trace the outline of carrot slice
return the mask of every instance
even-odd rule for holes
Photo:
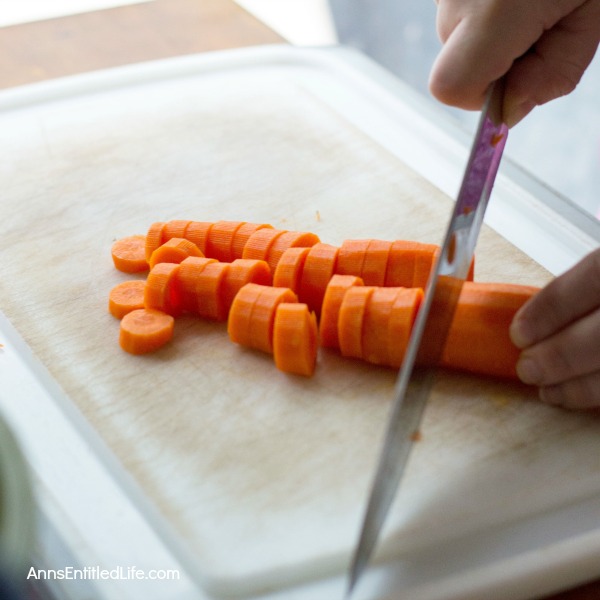
[[[327,285],[322,305],[319,327],[320,339],[320,346],[339,349],[338,324],[339,311],[345,294],[350,287],[363,285],[363,281],[359,276],[334,274]]]
[[[279,287],[288,287],[298,294],[303,269],[306,258],[310,250],[310,247],[294,247],[286,249],[279,260],[273,276],[273,285]]]
[[[252,234],[261,229],[273,229],[272,225],[268,224],[264,224],[245,222],[235,233],[232,244],[232,259],[243,258],[243,253],[245,245]]]
[[[113,287],[109,293],[109,297],[108,308],[110,313],[117,318],[120,319],[129,312],[144,307],[144,296],[145,280],[128,280],[120,283]]]
[[[415,250],[413,279],[410,287],[418,288],[419,287],[425,289],[433,267],[440,251],[440,247],[432,244],[423,244],[421,247]]]
[[[357,358],[363,358],[362,337],[363,325],[366,308],[370,295],[375,291],[375,286],[353,286],[348,289],[345,294],[339,311],[338,322],[338,335],[340,351],[343,356]]]
[[[195,256],[200,257],[204,256],[198,247],[192,242],[184,238],[171,238],[160,246],[153,252],[149,261],[150,269],[159,263],[179,263],[189,256]]]
[[[230,263],[230,267],[225,276],[223,284],[223,299],[226,310],[229,311],[235,297],[239,290],[248,283],[254,283],[266,286],[272,285],[272,278],[271,271],[268,264],[264,261],[251,259],[236,259]]]
[[[177,288],[177,275],[180,265],[176,263],[157,263],[151,270],[146,280],[144,291],[144,307],[149,308],[156,309],[171,315],[178,315],[181,307],[179,291]]]
[[[193,221],[187,220],[172,220],[167,222],[166,222],[164,227],[162,231],[162,243],[163,243],[173,238],[186,238],[185,232],[188,225]]]
[[[300,283],[299,294],[298,294],[300,301],[305,303],[319,316],[321,312],[322,304],[328,282],[335,273],[339,248],[325,243],[318,243],[311,247],[305,260]]]
[[[421,252],[426,256],[431,257],[436,246],[420,242],[403,240],[397,240],[393,242],[389,252],[385,280],[385,286],[392,287],[413,287],[417,257]]]
[[[384,286],[385,282],[386,270],[389,253],[393,242],[382,240],[370,239],[365,254],[360,275],[363,280],[365,285],[380,286]]]
[[[319,238],[316,234],[310,232],[288,231],[275,239],[269,249],[267,257],[267,261],[273,273],[274,272],[282,256],[287,249],[298,247],[311,247],[320,242]]]
[[[233,259],[233,241],[236,233],[244,223],[240,221],[222,221],[215,222],[208,232],[206,243],[206,256],[217,259],[222,262],[231,262]]]
[[[154,309],[142,308],[130,312],[123,317],[120,324],[119,342],[122,349],[129,353],[138,355],[156,351],[172,339],[174,328],[174,318],[170,315]]]
[[[227,320],[228,313],[223,292],[223,283],[227,273],[230,268],[230,263],[214,262],[207,265],[198,275],[196,289],[198,313],[201,317],[218,321],[223,321]]]
[[[151,224],[146,234],[145,245],[145,256],[147,261],[149,261],[153,252],[166,240],[163,240],[163,231],[166,225],[164,222],[156,222]]]
[[[362,357],[368,362],[379,365],[390,365],[390,360],[388,345],[388,333],[391,314],[398,293],[406,288],[375,287],[368,299],[363,319],[362,336]]]
[[[198,314],[198,298],[196,289],[199,275],[206,266],[217,261],[212,258],[191,256],[186,258],[180,263],[179,268],[176,273],[177,279],[177,286],[180,298],[180,305],[182,311]]]
[[[148,270],[148,264],[145,253],[146,239],[145,235],[132,235],[116,240],[112,245],[111,250],[111,254],[115,268],[122,272],[131,273],[143,272]]]
[[[276,238],[284,234],[286,230],[282,230],[271,228],[263,228],[252,233],[245,244],[242,255],[243,258],[261,260],[267,260],[269,250]]]
[[[212,222],[207,222],[192,221],[186,228],[183,237],[194,243],[205,256],[206,254],[206,246],[208,237],[213,224]]]
[[[366,254],[370,241],[369,239],[351,239],[343,241],[340,247],[335,273],[339,274],[361,276]]]
[[[307,305],[303,303],[292,303],[282,302],[277,306],[273,330],[273,353],[276,366],[282,371],[309,377],[313,375],[316,366],[318,337],[316,315],[310,311]]]
[[[400,288],[393,303],[388,323],[388,329],[387,342],[383,342],[387,347],[389,358],[389,366],[396,368],[401,366],[406,350],[414,322],[424,295],[422,288]]]

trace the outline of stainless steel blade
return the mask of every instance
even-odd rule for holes
[[[350,597],[374,550],[382,527],[403,475],[436,374],[435,367],[443,351],[447,335],[463,284],[468,275],[481,225],[506,141],[509,129],[502,122],[501,111],[503,92],[503,80],[499,80],[489,88],[459,193],[436,264],[429,279],[423,302],[416,319],[403,363],[395,387],[395,395],[381,454],[349,575],[346,598]]]

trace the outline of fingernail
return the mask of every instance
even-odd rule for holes
[[[536,104],[532,101],[528,100],[520,103],[514,104],[511,102],[509,97],[503,108],[503,115],[506,125],[511,128],[521,121],[521,120],[535,108]]]
[[[525,348],[530,345],[535,341],[533,334],[529,329],[528,322],[520,317],[518,313],[517,314],[511,323],[509,329],[509,335],[513,344],[519,348]]]
[[[516,367],[517,374],[521,380],[523,382],[527,384],[539,384],[542,380],[542,372],[537,361],[531,357],[523,356],[518,360]]]

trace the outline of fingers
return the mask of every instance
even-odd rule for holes
[[[546,403],[572,409],[588,410],[592,409],[597,410],[600,406],[600,371],[586,376],[567,381],[563,383],[540,388],[540,399]]]

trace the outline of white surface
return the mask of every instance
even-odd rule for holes
[[[323,139],[323,150],[329,151],[338,142],[351,141],[359,155],[375,141],[394,152],[388,158],[375,149],[368,150],[388,164],[394,164],[393,155],[401,155],[401,159],[447,188],[454,188],[464,160],[465,148],[446,131],[437,127],[421,106],[412,105],[405,93],[397,95],[375,84],[369,68],[366,75],[344,54],[297,53],[289,49],[257,49],[159,62],[12,91],[0,96],[0,108],[15,109],[3,133],[15,140],[13,127],[31,138],[46,171],[31,181],[20,178],[13,181],[11,191],[44,181],[57,181],[55,168],[60,164],[69,173],[82,158],[78,137],[98,130],[97,112],[87,117],[89,106],[106,113],[100,127],[132,106],[139,106],[139,92],[153,91],[144,105],[144,114],[154,115],[156,128],[165,115],[184,115],[194,96],[200,108],[220,99],[223,107],[222,88],[230,91],[225,100],[238,110],[240,101],[259,115],[267,114],[282,100],[278,112],[271,112],[275,124],[263,130],[264,151],[270,151],[268,142],[289,119],[288,110],[297,110],[296,117],[308,106],[313,106],[310,121],[326,125],[335,136]],[[412,548],[406,559],[371,572],[363,589],[364,598],[389,598],[389,589],[401,589],[413,598],[477,598],[484,588],[487,598],[503,598],[501,592],[509,576],[515,588],[514,598],[524,598],[530,590],[541,592],[596,574],[596,566],[590,559],[598,547],[596,477],[591,477],[597,468],[597,432],[578,416],[563,416],[555,423],[552,409],[527,405],[502,412],[502,425],[477,418],[480,402],[473,397],[466,411],[475,421],[459,428],[459,437],[475,435],[475,444],[435,459],[426,448],[420,459],[426,466],[433,460],[446,470],[445,462],[464,461],[466,450],[470,457],[467,464],[487,466],[494,476],[501,475],[505,484],[516,485],[514,459],[522,459],[536,474],[536,489],[530,494],[521,489],[532,512],[520,512],[524,505],[511,507],[512,524],[499,530],[480,515],[464,514],[458,528],[464,535],[463,541],[455,539],[456,528],[439,517],[438,493],[450,514],[459,514],[464,499],[449,489],[442,490],[440,481],[428,478],[424,469],[406,505],[420,536],[405,548]],[[165,560],[164,549],[140,517],[129,519],[138,504],[142,514],[149,518],[184,564],[193,567],[196,561],[168,530],[165,524],[139,496],[139,488],[121,474],[111,458],[105,463],[95,461],[100,446],[92,440],[91,452],[84,449],[73,456],[64,450],[77,442],[68,437],[77,435],[53,404],[61,395],[50,380],[32,381],[30,358],[24,357],[25,365],[19,368],[8,362],[3,363],[3,378],[12,397],[0,395],[3,404],[11,403],[17,429],[27,437],[33,460],[40,477],[66,508],[89,549],[104,554],[103,561],[126,560],[144,547],[146,560]],[[548,239],[556,246],[556,233],[562,241],[550,262],[556,271],[575,260],[598,241],[593,235],[570,235],[577,231],[570,223],[541,206],[527,190],[512,182],[500,180],[498,184],[497,202],[500,216],[503,206],[510,207],[510,198],[525,199],[531,207],[531,222],[512,234],[524,245],[537,234],[538,245]],[[293,198],[306,203],[306,187],[291,188],[289,181],[301,182],[305,177],[301,171],[274,185],[285,185],[279,190],[289,195],[279,195],[247,171],[254,193],[239,171],[237,180],[218,175],[231,187],[226,193],[237,200],[238,207],[219,202],[204,208],[222,217],[227,210],[232,218],[239,206],[240,194],[272,195],[261,216],[275,210],[271,203],[276,201],[280,215],[289,214],[287,204]],[[163,172],[169,182],[172,205],[168,207],[169,198],[155,199],[147,214],[177,218],[185,215],[172,213],[186,205],[186,182],[182,160],[169,162],[169,153],[162,146],[147,150],[167,158],[167,170]],[[231,112],[221,124],[223,140],[219,141],[217,126],[212,131],[215,137],[203,137],[203,143],[239,144],[247,152],[255,146],[243,137],[245,122],[242,113]],[[310,199],[321,193],[318,203],[296,206],[293,217],[303,224],[314,223],[314,210],[319,207],[323,218],[328,219],[331,197],[336,192],[331,179],[322,179],[322,190],[311,189]],[[134,163],[123,160],[125,155],[107,164],[111,147],[125,153],[130,141],[124,140],[124,147],[105,145],[102,164],[118,171],[107,170],[104,193],[123,202],[123,182],[113,178]],[[467,498],[483,495],[493,507],[495,490],[489,487],[489,472],[465,469],[461,479],[461,489]],[[19,410],[31,400],[30,396],[47,404],[38,417],[51,424],[56,436],[51,445],[29,429],[28,420],[36,416],[33,410]],[[342,589],[342,580],[335,579],[298,590],[282,592],[282,597],[311,599],[328,596]],[[86,522],[100,511],[106,494],[119,517],[108,514],[110,528]],[[102,224],[108,237],[120,233],[114,229],[134,227],[140,217],[136,209],[127,222],[118,220]],[[79,147],[73,163],[62,161],[61,138]],[[131,494],[132,501],[116,492],[109,472],[101,472],[107,464]],[[340,560],[338,555],[331,564],[309,565],[308,573],[317,574],[339,570]],[[386,382],[358,367],[367,379],[367,389],[358,393],[373,400],[376,393],[372,382]],[[461,414],[441,403],[441,424],[461,421]],[[434,426],[430,431],[439,444],[457,434],[450,429]],[[530,426],[538,424],[544,422],[542,430],[551,435],[539,443],[530,439]],[[239,531],[237,523],[220,521],[221,534],[234,540]],[[85,490],[73,489],[72,481],[81,481],[81,472],[95,473]],[[565,545],[572,549],[571,569],[568,574],[559,568],[565,562],[561,552]],[[270,91],[269,102],[259,108],[246,100]],[[302,550],[315,543],[294,529],[295,540]],[[507,445],[517,451],[498,463],[492,458]],[[474,524],[488,527],[483,541],[476,529],[464,529],[465,518]],[[427,546],[434,539],[438,540],[437,549],[424,555],[418,552],[419,543]],[[336,183],[344,193],[357,194],[368,191],[367,187],[351,190],[341,180]],[[556,470],[561,471],[561,485],[558,496],[548,496],[547,490],[556,488]],[[520,572],[506,571],[505,567],[520,553]],[[384,211],[391,210],[392,198],[378,200],[377,206]],[[538,514],[540,497],[546,498],[547,520]],[[363,218],[348,223],[358,231],[368,226]],[[249,166],[256,168],[264,155],[249,155]],[[18,386],[25,390],[22,404],[13,401]],[[381,225],[374,210],[368,213],[370,226]],[[491,445],[484,431],[491,426],[497,438]],[[63,128],[74,116],[83,128]],[[549,440],[558,456],[547,455],[544,444]],[[569,439],[569,453],[557,447],[555,434],[563,445]],[[56,464],[65,465],[64,477],[55,477]],[[171,131],[180,135],[189,130],[171,123]],[[332,235],[331,220],[320,225],[328,235]],[[75,198],[85,192],[79,187],[66,192]],[[137,183],[128,193],[135,195],[141,180],[126,178]],[[316,141],[310,136],[305,139],[307,152]],[[346,118],[359,129],[348,133]],[[579,517],[576,521],[565,519],[574,510]],[[300,138],[294,138],[288,150],[296,148]],[[431,504],[429,508],[423,505],[423,492]],[[226,545],[216,550],[226,553],[232,546]],[[270,580],[276,582],[287,575],[281,573]],[[84,167],[94,168],[98,156]],[[201,179],[205,194],[210,182]],[[353,532],[345,528],[344,536],[353,538]],[[16,342],[13,346],[22,354],[22,347]],[[1,174],[11,174],[9,164]],[[95,174],[89,185],[98,185]],[[2,335],[11,335],[7,324]],[[177,108],[176,112],[164,110],[168,106]],[[168,148],[169,137],[161,134]],[[352,197],[342,195],[342,204]],[[436,522],[432,528],[431,517],[436,514]],[[367,162],[375,171],[379,165]],[[201,126],[206,128],[206,121],[198,120]],[[419,529],[427,521],[430,528]],[[135,136],[147,130],[140,127]],[[117,186],[111,192],[111,179]],[[251,358],[248,366],[257,367]],[[148,182],[157,187],[157,179]],[[348,230],[336,232],[342,237]],[[385,175],[394,178],[393,170]],[[91,503],[89,493],[98,504]],[[248,92],[250,80],[254,87]]]

